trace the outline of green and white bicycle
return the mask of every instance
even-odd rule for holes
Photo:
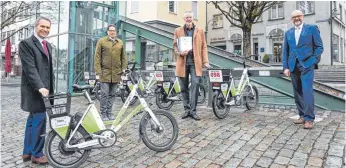
[[[242,75],[237,87],[235,85],[234,79],[232,75],[232,71],[237,70],[237,68],[231,69],[209,69],[208,71],[209,75],[209,79],[212,84],[212,88],[214,93],[213,96],[212,105],[213,111],[217,118],[222,119],[226,117],[230,110],[230,106],[239,106],[245,103],[246,108],[249,110],[253,109],[257,107],[259,101],[258,90],[256,86],[252,85],[249,79],[250,74],[246,66],[245,61],[248,58],[254,55],[250,55],[249,57],[245,57],[243,63],[243,67],[237,71],[242,70]]]
[[[173,78],[165,77],[163,73],[166,71],[158,71],[155,73],[157,83],[156,96],[156,105],[161,109],[169,110],[174,104],[175,101],[183,101],[183,98],[181,90],[180,82],[178,77]],[[198,103],[201,104],[205,102],[206,97],[206,93],[205,89],[203,85],[199,83],[197,87],[198,87]],[[169,73],[174,73],[170,70],[165,70]],[[169,65],[174,69],[175,65]],[[189,85],[189,89],[191,85],[191,83],[190,82]]]
[[[69,114],[69,110],[71,102],[71,97],[66,94],[54,95],[49,98],[44,98],[46,108],[51,130],[46,137],[44,148],[45,154],[50,165],[54,167],[65,168],[72,168],[80,166],[86,161],[90,154],[92,149],[96,149],[112,147],[117,142],[117,132],[133,117],[139,112],[144,110],[145,112],[139,124],[139,135],[146,146],[152,150],[160,152],[169,150],[175,143],[177,139],[179,130],[177,122],[170,112],[162,110],[158,110],[152,111],[142,96],[142,92],[138,87],[138,75],[132,71],[134,67],[133,65],[132,70],[126,70],[125,73],[128,74],[131,80],[134,84],[133,89],[117,116],[115,120],[111,123],[111,127],[107,128],[101,119],[98,111],[94,103],[89,96],[88,92],[84,92],[84,96],[88,99],[88,107],[84,113],[77,113],[73,116]],[[122,120],[121,119],[127,108],[130,102],[134,97],[138,97],[140,104]],[[67,103],[61,104],[51,105],[51,100],[56,99],[55,102],[59,99],[67,97]]]

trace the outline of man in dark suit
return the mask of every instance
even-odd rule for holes
[[[318,27],[316,25],[312,25],[303,23],[303,19],[304,15],[301,11],[297,10],[293,11],[291,15],[294,27],[290,29],[285,32],[285,36],[283,50],[283,62],[284,74],[287,76],[291,76],[291,81],[292,81],[295,100],[300,117],[297,121],[294,121],[295,124],[304,124],[304,129],[311,129],[315,118],[314,111],[314,103],[313,86],[314,70],[319,62],[323,51],[323,44]]]
[[[51,22],[48,18],[40,17],[35,21],[35,33],[29,38],[24,40],[19,43],[19,55],[21,59],[22,65],[21,92],[21,109],[30,113],[27,119],[24,142],[24,148],[22,157],[23,161],[27,161],[31,160],[33,163],[42,164],[46,164],[47,160],[42,151],[44,146],[46,126],[46,110],[42,96],[47,96],[54,92],[54,80],[52,62],[52,47],[45,39],[50,32]]]

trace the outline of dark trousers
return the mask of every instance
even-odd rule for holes
[[[44,155],[42,150],[44,146],[45,138],[44,134],[46,133],[46,113],[44,112],[39,112],[35,113],[31,112],[28,117],[27,120],[25,133],[24,142],[24,147],[23,154],[28,155],[38,158]]]
[[[191,116],[192,115],[196,114],[196,109],[198,98],[198,93],[199,87],[198,89],[200,78],[200,77],[196,75],[195,65],[187,65],[186,68],[185,77],[181,77],[179,78],[180,80],[181,91],[183,96],[183,103],[185,112],[189,112]],[[189,86],[188,88],[189,82],[189,75],[191,75],[191,87],[190,85],[191,96],[189,96]]]
[[[308,68],[304,68],[297,60],[294,71],[291,74],[291,76],[293,87],[295,102],[300,116],[302,117],[307,121],[314,121],[315,118],[314,109],[313,81],[314,75],[314,65],[313,65]]]
[[[100,83],[101,92],[100,105],[100,110],[101,114],[111,114],[112,112],[112,108],[114,100],[115,102],[115,97],[116,93],[117,83]]]

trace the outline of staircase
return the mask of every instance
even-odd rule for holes
[[[345,82],[345,65],[341,66],[337,65],[339,66],[320,66],[318,70],[315,70],[314,80],[316,81],[323,82]]]

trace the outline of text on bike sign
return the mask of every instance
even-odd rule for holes
[[[220,70],[209,70],[209,78],[210,82],[223,82],[222,73],[222,71]]]

